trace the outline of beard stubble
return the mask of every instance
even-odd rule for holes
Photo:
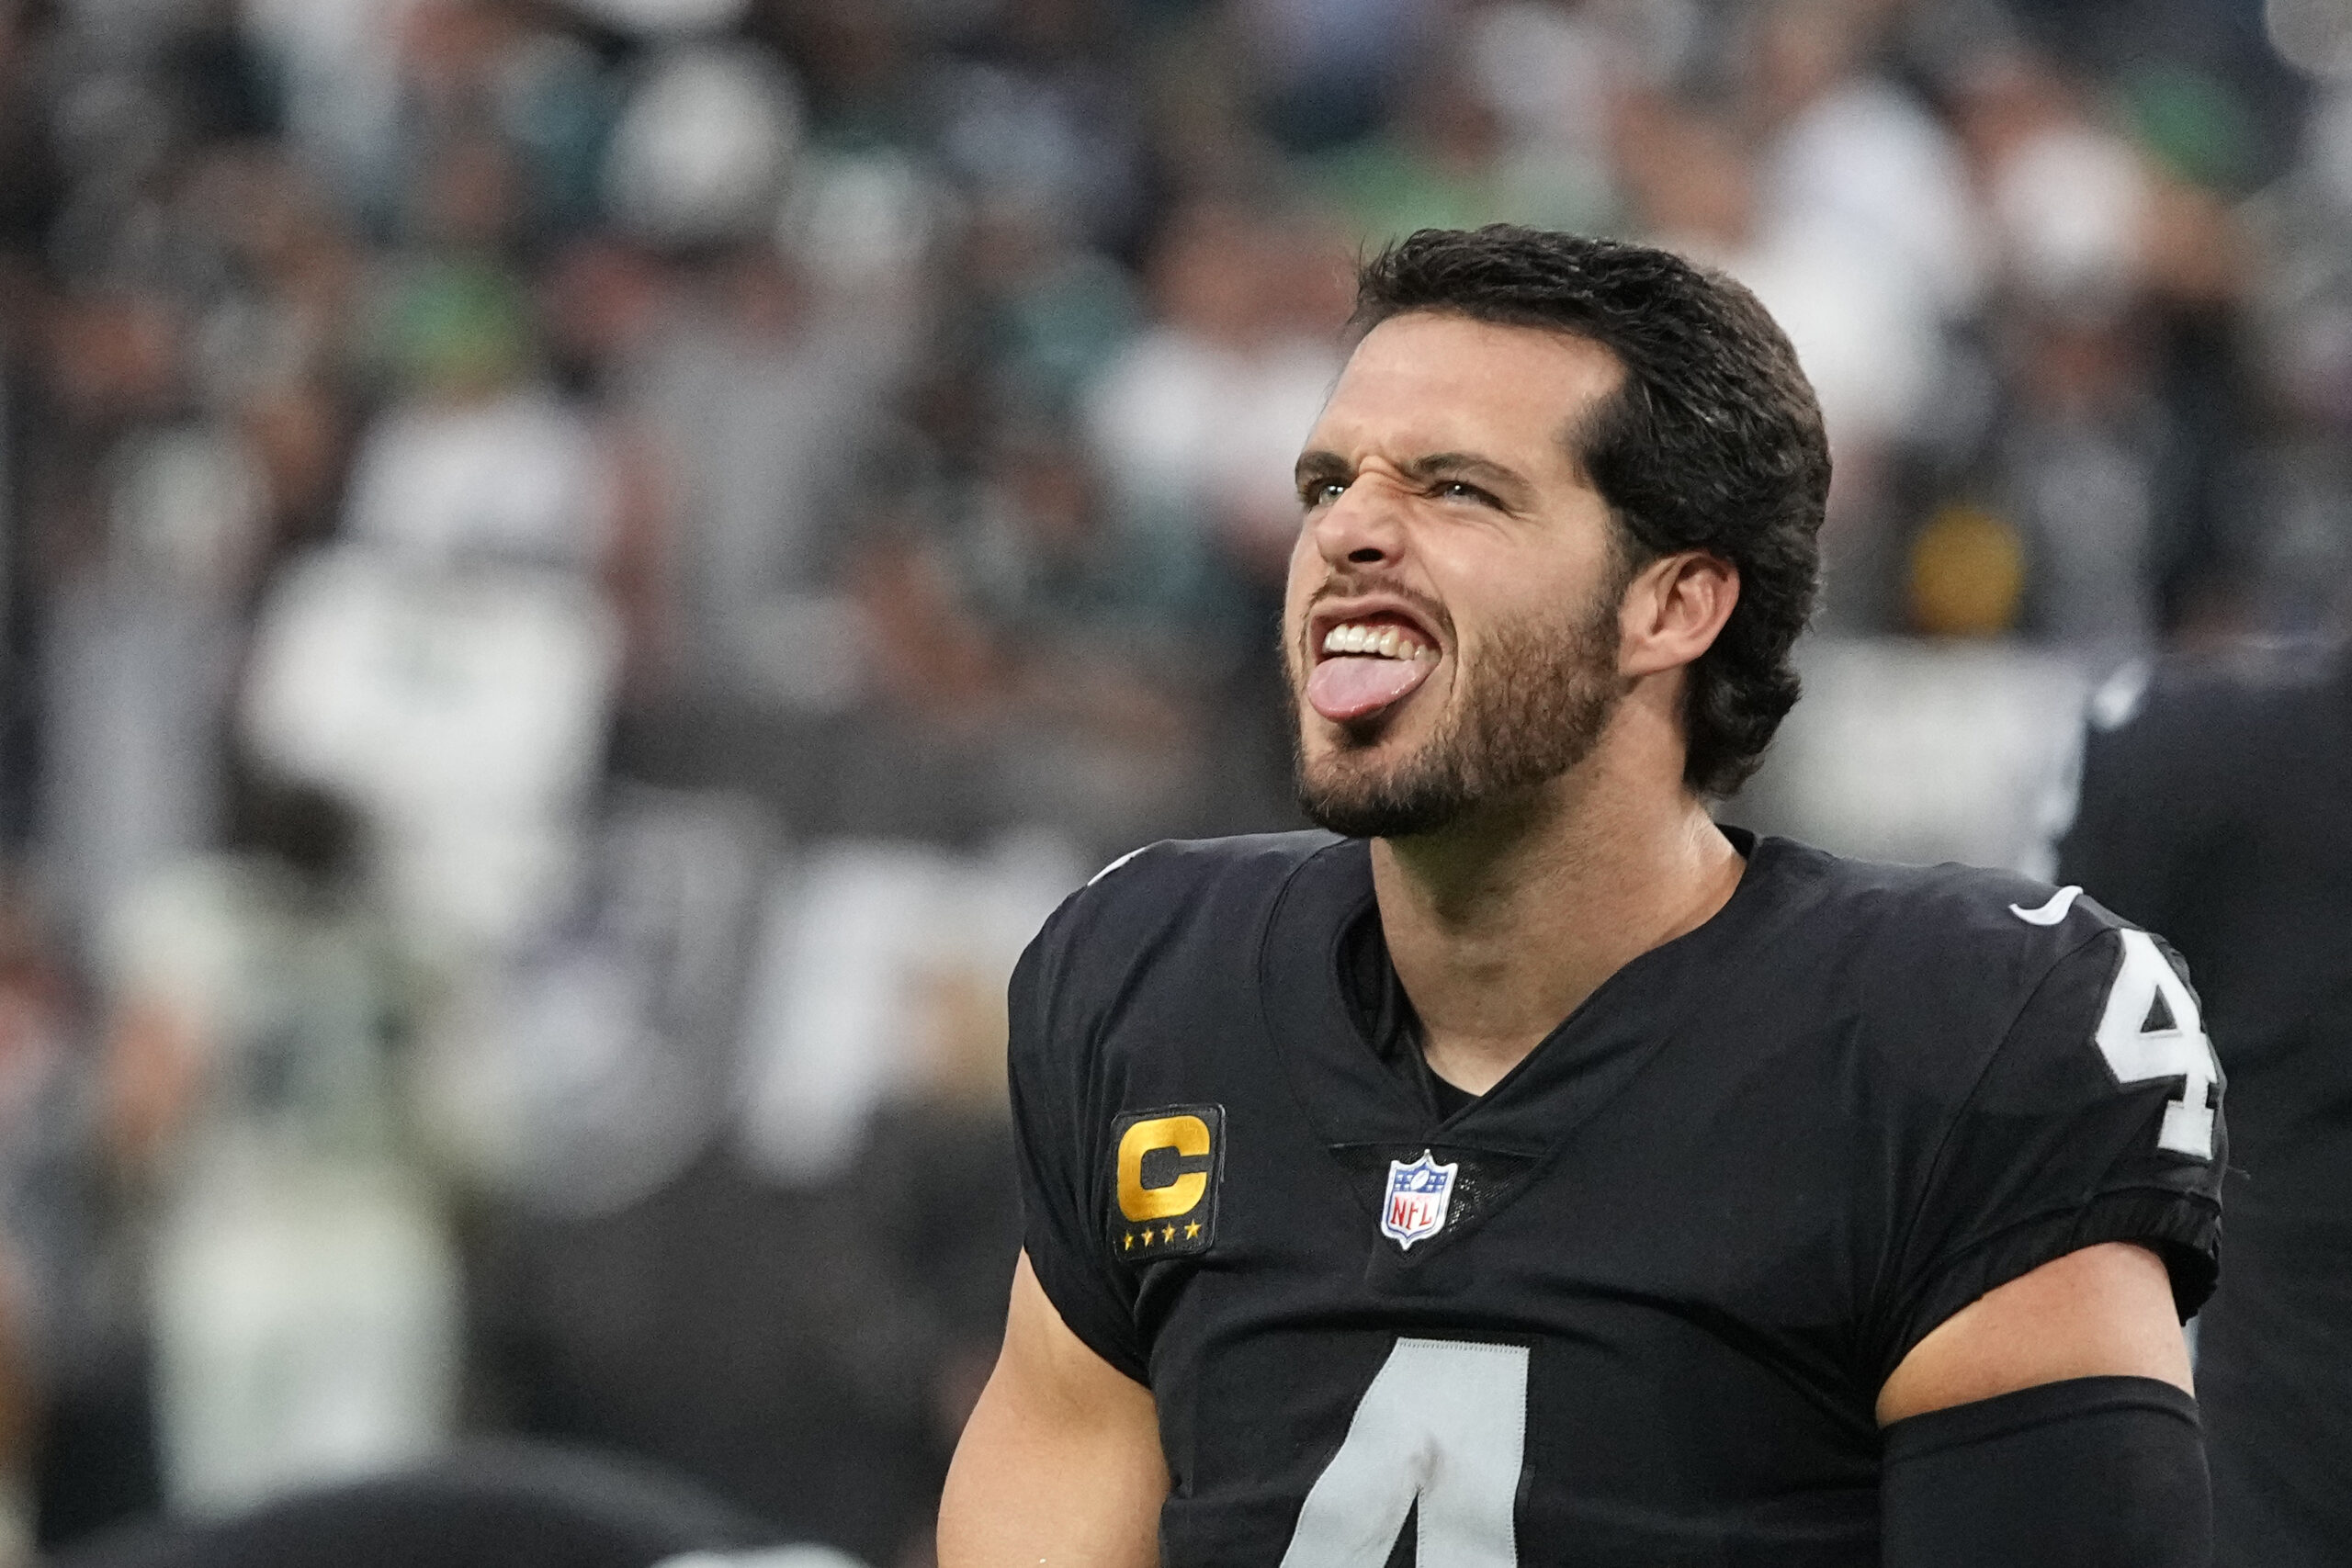
[[[1304,746],[1305,713],[1294,736],[1297,801],[1310,820],[1329,830],[1351,837],[1403,838],[1442,830],[1482,805],[1507,799],[1566,773],[1589,756],[1629,687],[1616,672],[1620,604],[1626,581],[1606,581],[1591,604],[1557,622],[1517,621],[1497,626],[1475,668],[1457,665],[1460,695],[1427,741],[1404,757],[1380,761],[1377,742],[1347,740],[1311,763]]]

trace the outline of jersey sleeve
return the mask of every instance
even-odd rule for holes
[[[1104,1360],[1141,1383],[1148,1378],[1136,1326],[1130,1287],[1105,1256],[1100,1240],[1103,1197],[1098,1186],[1104,1128],[1088,1093],[1087,1054],[1091,1046],[1081,1010],[1073,1006],[1064,983],[1070,953],[1074,909],[1082,893],[1047,922],[1018,964],[1009,991],[1008,1079],[1023,1211],[1023,1246],[1037,1280],[1067,1325]]]
[[[2200,1306],[2215,1280],[2220,1229],[2219,1179],[2226,1156],[2220,1070],[2202,1030],[2199,1006],[2177,955],[2146,931],[2108,926],[2075,946],[2042,975],[1940,1137],[1894,1267],[1895,1287],[1881,1336],[1883,1379],[1935,1326],[1984,1294],[2066,1253],[2110,1240],[2144,1244],[2165,1258],[2183,1318]]]

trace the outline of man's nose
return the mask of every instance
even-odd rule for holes
[[[1314,516],[1309,525],[1318,550],[1332,568],[1394,565],[1401,556],[1405,536],[1405,499],[1393,482],[1375,475],[1361,475]]]

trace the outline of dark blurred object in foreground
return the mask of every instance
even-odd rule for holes
[[[707,1157],[658,1193],[616,1213],[571,1218],[511,1213],[497,1226],[476,1280],[476,1382],[512,1429],[650,1456],[702,1481],[732,1503],[800,1536],[833,1541],[880,1561],[893,1561],[928,1529],[947,1452],[976,1388],[953,1351],[967,1345],[933,1321],[933,1293],[912,1288],[901,1271],[895,1211],[899,1181],[863,1162],[842,1180],[786,1187],[752,1177],[726,1158]],[[954,1211],[966,1231],[997,1242],[1009,1228],[999,1211],[1009,1190],[990,1168],[956,1170],[971,1187]],[[999,1311],[1009,1245],[983,1260]]]
[[[647,1568],[689,1553],[725,1552],[774,1543],[769,1532],[684,1483],[646,1467],[554,1450],[504,1445],[458,1452],[441,1463],[404,1474],[300,1495],[226,1521],[119,1534],[51,1560],[53,1568]]]

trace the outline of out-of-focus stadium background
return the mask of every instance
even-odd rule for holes
[[[2322,0],[17,0],[0,6],[0,1560],[154,1510],[208,1511],[435,1453],[463,1434],[529,1433],[650,1456],[777,1524],[884,1565],[921,1563],[947,1451],[993,1352],[1016,1230],[1001,1092],[1003,978],[1037,919],[1103,859],[1150,839],[1293,825],[1270,626],[1295,513],[1287,468],[1335,370],[1352,254],[1416,227],[1505,220],[1655,239],[1745,278],[1788,326],[1822,395],[1839,468],[1808,699],[1734,818],[1862,853],[2030,864],[2064,813],[2069,748],[2088,694],[2154,651],[2334,632],[2352,563],[2352,11]]]

